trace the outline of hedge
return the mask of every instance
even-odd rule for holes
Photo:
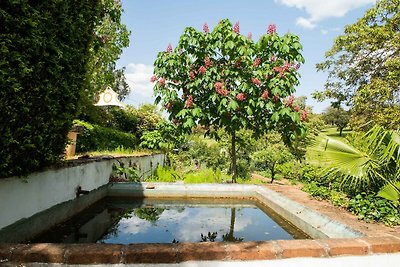
[[[87,66],[94,27],[99,15],[100,0],[53,0],[39,1],[17,0],[2,0],[0,12],[0,127],[0,178],[25,175],[57,162],[64,151],[67,140],[67,134],[72,125],[73,120],[78,110],[78,104],[80,97],[88,87],[87,74]]]
[[[121,146],[125,148],[135,148],[137,145],[137,137],[133,134],[123,132],[113,129],[100,126],[77,120],[73,121],[76,125],[83,126],[83,133],[78,134],[76,151],[79,153],[91,151],[95,151],[114,150]]]

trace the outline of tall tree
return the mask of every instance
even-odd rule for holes
[[[301,120],[306,118],[306,111],[294,110],[293,103],[293,94],[298,83],[298,76],[297,69],[304,60],[301,54],[302,47],[297,36],[290,34],[286,34],[282,37],[277,34],[275,25],[270,25],[265,35],[261,36],[257,42],[253,41],[250,34],[246,37],[240,34],[239,21],[233,26],[228,19],[220,21],[211,33],[206,23],[203,27],[203,33],[191,27],[186,28],[176,48],[169,45],[166,51],[159,53],[155,62],[154,75],[151,80],[157,82],[154,87],[157,103],[162,103],[170,114],[169,118],[183,129],[190,130],[198,123],[209,128],[208,134],[214,135],[217,128],[223,128],[230,135],[231,143],[231,157],[232,179],[235,183],[237,175],[236,154],[236,133],[243,128],[252,130],[257,134],[262,134],[271,129],[280,129],[287,141],[296,134],[300,134],[305,131]]]
[[[378,0],[375,6],[367,11],[365,15],[354,24],[346,26],[344,34],[336,38],[333,47],[326,54],[326,61],[316,65],[318,70],[327,71],[329,75],[324,91],[315,93],[315,97],[320,100],[328,98],[334,99],[333,105],[340,106],[341,102],[353,107],[353,121],[356,125],[360,125],[367,121],[371,120],[391,128],[396,128],[400,123],[400,31],[400,9],[399,0]]]
[[[87,92],[90,99],[94,94],[103,90],[108,86],[110,86],[123,96],[127,95],[127,85],[125,82],[124,73],[124,69],[116,69],[116,63],[124,48],[129,46],[129,40],[130,32],[126,27],[126,25],[121,22],[121,18],[123,10],[120,0],[100,0],[102,8],[100,18],[97,22],[93,32],[94,40],[90,49],[91,57],[88,65],[89,69],[90,87]]]
[[[342,134],[343,129],[348,125],[350,118],[350,112],[345,110],[341,107],[336,108],[334,107],[328,107],[322,115],[322,119],[328,124],[336,125],[340,133],[340,137]]]

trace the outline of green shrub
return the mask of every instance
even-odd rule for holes
[[[358,216],[358,218],[367,221],[373,221],[382,222],[388,225],[394,226],[400,224],[400,214],[399,209],[400,207],[393,202],[387,200],[373,195],[368,195],[365,193],[361,193],[350,199],[348,209],[354,214]]]
[[[221,183],[222,181],[222,175],[221,171],[218,170],[214,171],[211,169],[199,169],[201,170],[193,171],[189,172],[184,175],[184,179],[185,183]]]
[[[134,148],[137,146],[137,139],[135,135],[123,132],[118,131],[110,128],[107,128],[81,121],[75,120],[76,124],[84,127],[83,133],[79,134],[77,140],[77,144],[76,151],[79,152],[97,151],[108,150],[114,150],[120,147],[124,147],[125,149]]]
[[[319,199],[325,199],[323,200],[329,199],[330,195],[330,190],[327,188],[323,186],[318,185],[316,182],[312,182],[307,184],[301,189],[306,192],[307,192],[313,197]]]
[[[158,166],[153,176],[147,179],[147,180],[161,182],[174,182],[180,180],[182,180],[182,176],[176,171],[173,169],[169,167],[166,167]]]
[[[88,84],[86,77],[90,45],[93,39],[93,31],[98,15],[100,1],[85,1],[77,0],[63,1],[55,0],[37,1],[15,0],[4,0],[1,4],[0,16],[1,26],[0,53],[0,97],[1,101],[0,108],[0,177],[7,177],[15,175],[24,175],[43,168],[58,161],[63,153],[67,142],[67,134],[71,127],[74,117],[77,113],[80,96],[84,94]]]

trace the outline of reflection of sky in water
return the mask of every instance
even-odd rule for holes
[[[201,234],[206,235],[210,232],[218,232],[217,237],[214,241],[222,241],[222,235],[229,233],[231,218],[231,208],[190,207],[183,208],[169,208],[162,213],[157,221],[153,223],[137,217],[132,213],[130,218],[124,218],[119,221],[115,234],[109,234],[97,242],[108,243],[120,243],[124,244],[133,243],[170,243],[174,240],[181,242],[197,242],[201,240]],[[234,236],[238,238],[243,238],[243,241],[254,241],[284,239],[294,239],[291,236],[261,210],[256,208],[241,207],[243,208],[236,208],[236,212],[234,228]]]

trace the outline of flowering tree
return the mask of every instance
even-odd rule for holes
[[[288,33],[281,37],[277,34],[275,25],[270,25],[267,30],[267,34],[261,36],[257,42],[253,41],[250,32],[247,37],[240,34],[239,21],[233,26],[228,19],[220,21],[213,31],[210,31],[208,25],[204,24],[202,33],[191,27],[186,28],[174,50],[170,43],[165,51],[159,53],[155,63],[154,75],[150,81],[155,82],[154,89],[157,103],[162,103],[170,115],[170,119],[182,129],[187,130],[198,124],[209,127],[207,134],[213,135],[218,128],[223,128],[231,135],[231,159],[232,179],[234,183],[237,177],[235,140],[237,131],[242,128],[252,129],[256,135],[264,134],[270,129],[279,129],[287,142],[297,134],[301,134],[305,131],[302,122],[308,114],[293,104],[295,87],[299,83],[297,69],[304,60],[301,54],[302,47],[297,36]]]

